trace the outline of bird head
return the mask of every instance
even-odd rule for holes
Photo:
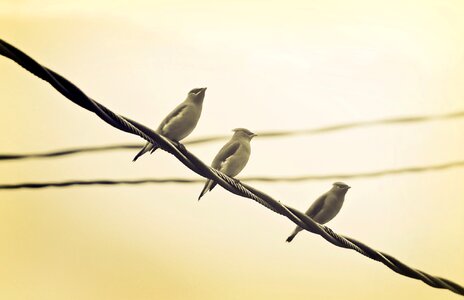
[[[205,87],[203,88],[195,88],[191,90],[188,94],[188,98],[189,98],[197,102],[202,103],[205,96],[205,93],[207,88]]]
[[[342,182],[334,182],[333,185],[332,190],[338,194],[346,194],[346,193],[351,187],[346,184]]]
[[[242,136],[248,138],[250,140],[254,137],[258,135],[252,132],[247,129],[243,128],[237,128],[232,131],[236,133],[233,135]]]

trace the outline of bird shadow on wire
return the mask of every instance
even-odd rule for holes
[[[409,124],[443,120],[448,120],[462,118],[464,117],[464,111],[456,111],[456,112],[434,115],[403,117],[381,119],[368,121],[354,122],[307,129],[303,129],[280,131],[268,131],[258,132],[257,138],[275,138],[291,136],[315,135],[347,130],[366,127],[401,124]],[[79,147],[61,150],[54,150],[47,152],[23,154],[0,154],[0,160],[10,160],[40,158],[49,158],[86,153],[125,150],[140,149],[144,145],[140,143],[130,143],[126,144],[118,144],[98,146]],[[227,135],[216,135],[187,140],[182,144],[189,145],[193,145],[219,141],[227,139],[231,137]]]

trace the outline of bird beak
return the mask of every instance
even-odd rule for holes
[[[347,190],[351,188],[351,186],[347,186],[346,188]]]
[[[200,88],[200,91],[199,92],[194,95],[197,95],[204,94],[207,88],[205,86],[204,88]]]
[[[254,133],[253,132],[252,137],[255,137],[259,135]]]

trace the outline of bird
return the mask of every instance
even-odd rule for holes
[[[221,149],[215,157],[211,165],[211,167],[231,177],[238,175],[246,165],[249,159],[251,152],[250,142],[253,137],[258,135],[244,128],[237,128],[232,130],[234,133],[232,137]],[[198,200],[207,192],[212,190],[216,186],[216,182],[210,179],[208,179],[205,184],[203,189],[199,195]]]
[[[167,115],[160,124],[155,132],[164,136],[176,142],[178,142],[187,137],[195,128],[199,120],[201,114],[203,101],[205,96],[206,87],[202,88],[195,88],[190,91],[189,92],[186,99]],[[148,141],[133,159],[134,163],[140,156],[151,150],[150,154],[160,147],[149,142]]]
[[[324,224],[330,221],[337,215],[340,210],[342,206],[344,201],[345,195],[351,187],[346,184],[342,182],[335,182],[330,190],[322,195],[317,199],[314,202],[305,213],[309,217],[320,224]],[[298,233],[303,230],[301,227],[297,226],[292,233],[286,240],[286,242],[291,242]]]

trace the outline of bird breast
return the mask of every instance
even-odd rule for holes
[[[327,197],[323,208],[319,214],[314,218],[318,223],[323,224],[327,223],[328,222],[334,218],[338,213],[340,211],[344,201],[344,197]]]

